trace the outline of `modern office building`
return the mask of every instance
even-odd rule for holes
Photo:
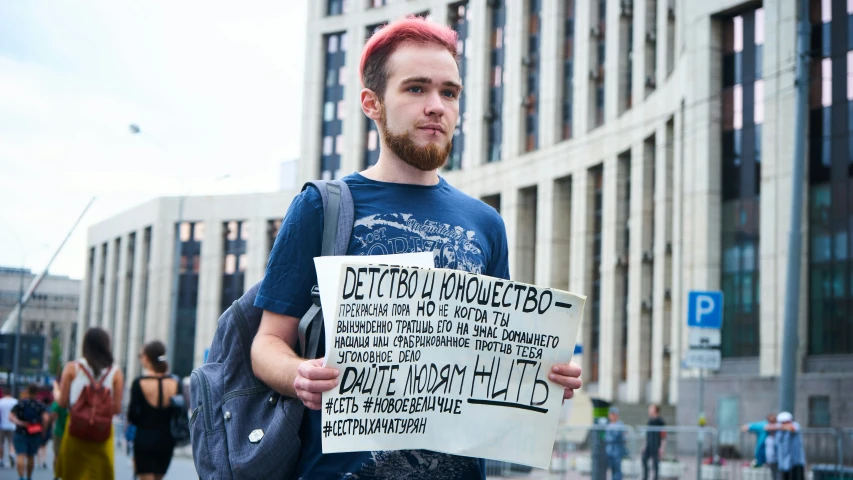
[[[188,376],[193,368],[203,363],[205,352],[211,343],[219,315],[249,287],[262,278],[268,257],[282,220],[295,192],[285,190],[262,194],[157,198],[89,228],[86,275],[83,283],[78,323],[80,334],[91,326],[99,326],[111,332],[115,359],[129,379],[141,373],[138,358],[141,345],[157,338],[170,346],[174,357],[173,371],[182,376]],[[175,333],[169,343],[173,305],[177,305]],[[176,281],[174,258],[177,244],[180,249]]]
[[[294,186],[313,178],[337,178],[370,165],[378,158],[378,132],[360,111],[358,66],[362,44],[382,23],[414,13],[450,25],[459,32],[460,70],[465,87],[453,150],[443,174],[450,183],[494,206],[504,218],[509,236],[511,274],[513,278],[588,295],[580,337],[586,392],[624,406],[656,402],[677,407],[678,423],[695,424],[698,413],[698,371],[681,365],[688,347],[687,297],[690,290],[722,290],[725,298],[720,371],[707,373],[704,403],[709,423],[727,429],[776,409],[781,367],[795,116],[794,68],[797,12],[795,1],[579,0],[324,0],[309,3],[302,148]],[[265,194],[157,199],[89,228],[87,273],[82,292],[79,326],[102,325],[113,331],[116,354],[131,379],[138,371],[136,349],[146,340],[167,337],[172,302],[178,298],[175,372],[184,375],[202,362],[220,312],[247,287],[260,278],[281,219],[295,191]],[[801,265],[796,417],[806,426],[853,425],[843,388],[853,380],[853,152],[851,111],[853,58],[852,2],[812,0],[813,32]],[[173,284],[176,234],[180,240],[179,283]]]
[[[358,66],[362,46],[378,25],[414,13],[451,26],[459,32],[460,72],[465,86],[453,148],[444,175],[452,184],[496,207],[505,220],[509,236],[511,272],[515,279],[566,289],[588,295],[581,337],[585,385],[589,394],[622,404],[657,402],[678,406],[678,423],[695,424],[698,413],[698,371],[681,367],[687,346],[687,297],[689,290],[722,290],[725,296],[721,371],[707,375],[704,404],[709,421],[726,429],[776,409],[781,361],[795,125],[794,71],[797,12],[795,0],[750,1],[734,0],[328,0],[310,3],[303,112],[304,137],[300,163],[300,178],[338,177],[374,163],[378,155],[377,129],[360,111]],[[853,1],[812,0],[812,52],[800,289],[797,418],[806,426],[853,425],[853,417],[843,405],[843,386],[853,380],[853,185],[850,101],[853,97]]]
[[[22,312],[22,325],[21,332],[26,335],[43,335],[45,339],[43,364],[44,370],[49,368],[52,342],[58,339],[62,363],[74,358],[77,339],[77,319],[81,281],[64,276],[48,274],[42,278]],[[15,334],[16,320],[8,318],[14,312],[21,297],[21,289],[27,290],[37,275],[28,269],[0,267],[0,322],[5,326],[4,333]],[[29,365],[22,365],[30,373],[41,373],[29,369]],[[49,372],[51,376],[58,372]]]

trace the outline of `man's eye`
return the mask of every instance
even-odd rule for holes
[[[423,91],[422,87],[416,86],[412,86],[408,88],[408,91],[414,93],[420,93]]]
[[[457,97],[457,93],[455,91],[451,90],[446,90],[442,93],[447,97],[450,98],[455,98]]]

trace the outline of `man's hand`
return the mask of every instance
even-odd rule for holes
[[[337,386],[339,373],[337,369],[322,366],[323,358],[310,360],[305,361],[299,365],[296,378],[293,383],[297,396],[303,403],[307,407],[314,410],[319,410],[322,406],[322,393],[331,390]]]
[[[573,362],[566,364],[558,364],[553,366],[549,375],[550,380],[565,387],[563,399],[571,399],[574,394],[574,390],[581,388],[582,382],[580,378],[582,370],[580,366]]]

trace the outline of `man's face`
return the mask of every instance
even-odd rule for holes
[[[615,422],[619,420],[619,415],[614,413],[609,413],[608,415],[610,422]]]
[[[649,406],[648,411],[648,415],[653,418],[657,417],[657,412],[654,406]]]
[[[388,80],[384,98],[381,102],[380,130],[386,146],[403,161],[422,171],[435,170],[444,164],[451,150],[453,133],[457,123],[459,112],[459,97],[462,88],[457,65],[452,55],[444,48],[412,44],[403,44],[388,59]]]
[[[772,415],[768,415],[767,420],[770,423],[776,423],[776,415],[770,414]]]

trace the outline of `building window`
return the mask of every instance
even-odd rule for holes
[[[367,0],[367,8],[369,9],[374,8],[378,8],[387,5],[388,1],[389,0]]]
[[[490,3],[491,19],[490,52],[490,73],[489,77],[490,85],[489,90],[488,109],[485,116],[487,124],[487,162],[495,162],[501,160],[502,138],[502,113],[504,49],[505,15],[506,11],[505,0],[498,0]]]
[[[564,22],[563,69],[562,114],[562,139],[568,139],[572,137],[573,100],[574,50],[574,44],[575,30],[574,26],[575,16],[575,0],[564,0]]]
[[[808,355],[853,354],[853,247],[853,50],[853,19],[851,3],[811,0],[812,39],[811,46],[812,57],[810,77],[809,162],[809,277]]]
[[[589,354],[590,370],[590,381],[595,382],[599,381],[600,353],[601,307],[601,276],[603,215],[603,170],[600,165],[590,170],[590,178],[593,190],[593,254],[591,282],[591,329]]]
[[[724,317],[722,331],[722,356],[727,357],[750,357],[758,355],[760,346],[759,310],[760,286],[759,263],[760,179],[761,123],[763,119],[763,85],[760,75],[761,69],[756,67],[763,38],[763,9],[754,9],[723,19],[724,33],[722,103],[722,274],[721,282],[725,300]]]
[[[224,312],[229,306],[243,294],[245,277],[247,244],[249,236],[248,223],[243,221],[232,221],[223,223],[223,263],[222,286],[220,312]]]
[[[470,14],[467,1],[450,4],[448,23],[458,34],[457,48],[460,77],[464,85],[466,80],[469,50],[469,37],[468,33]],[[452,148],[447,162],[444,167],[448,170],[457,170],[462,168],[462,157],[465,146],[465,135],[468,126],[467,122],[466,95],[459,96],[459,117],[454,132]]]
[[[657,45],[657,0],[646,0],[646,21],[645,44],[644,52],[645,64],[644,80],[645,84],[645,94],[647,96],[656,89]]]
[[[830,412],[830,400],[829,396],[809,396],[808,400],[809,404],[808,421],[808,427],[817,428],[827,428],[832,427]]]
[[[592,85],[594,103],[592,110],[594,117],[591,123],[593,128],[600,126],[604,123],[605,103],[604,77],[605,73],[606,31],[606,0],[599,0],[596,4],[598,8],[592,8],[593,12],[590,35],[591,35],[591,51],[596,52],[592,55],[595,59],[590,74]]]
[[[539,84],[540,72],[538,54],[541,48],[541,0],[528,0],[527,25],[527,51],[522,61],[526,72],[526,94],[523,101],[525,112],[525,142],[524,151],[529,152],[538,149],[538,134]]]
[[[619,168],[621,175],[619,184],[620,194],[619,208],[617,212],[621,239],[621,248],[617,247],[623,265],[619,273],[621,277],[621,291],[619,296],[621,300],[621,315],[617,315],[617,318],[621,317],[621,350],[619,354],[621,358],[620,380],[626,381],[627,377],[628,355],[627,357],[628,340],[629,298],[628,299],[630,270],[629,266],[630,238],[631,170],[631,162],[630,149],[619,156]]]
[[[350,12],[350,4],[351,0],[327,0],[327,16],[334,16],[339,15]]]
[[[197,313],[201,242],[204,226],[203,222],[184,222],[179,225],[179,230],[181,238],[180,261],[180,269],[178,283],[178,301],[177,322],[175,334],[175,347],[173,372],[182,377],[189,375],[193,368]]]
[[[633,48],[634,44],[633,37],[634,26],[633,7],[633,2],[620,2],[619,41],[619,70],[624,72],[619,84],[620,99],[619,100],[619,109],[620,113],[627,111],[632,107],[633,98],[632,94],[633,82]]]
[[[341,157],[340,148],[336,149],[334,143],[336,138],[341,138],[343,130],[343,117],[342,113],[344,96],[346,70],[345,66],[346,54],[346,32],[328,34],[324,36],[325,46],[325,60],[324,71],[327,72],[323,95],[324,112],[321,129],[322,146],[320,166],[320,177],[326,179],[339,178]]]

